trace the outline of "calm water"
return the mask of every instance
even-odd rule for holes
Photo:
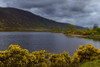
[[[86,39],[74,37],[70,37],[63,35],[65,34],[57,33],[41,32],[0,32],[0,50],[4,50],[7,49],[10,44],[14,44],[18,45],[17,44],[21,46],[23,49],[27,49],[31,52],[37,50],[45,49],[46,50],[53,53],[60,53],[64,51],[66,51],[70,53],[70,55],[72,55],[78,47],[79,45],[83,45],[89,43],[94,45],[99,48],[100,48],[100,41],[94,41],[90,39]]]

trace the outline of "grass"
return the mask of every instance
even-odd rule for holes
[[[96,61],[87,62],[82,64],[81,67],[100,67],[100,60],[96,60]]]
[[[14,29],[15,28],[9,29],[1,29],[0,27],[0,32],[50,32],[51,30],[50,29],[46,29],[42,28],[38,29],[28,28],[20,28],[16,29],[18,28]]]

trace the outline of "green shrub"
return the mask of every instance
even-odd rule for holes
[[[96,60],[100,58],[100,50],[99,49],[94,47],[94,46],[90,44],[86,44],[86,46],[81,45],[81,47],[80,45],[78,50],[76,50],[76,52],[73,57],[72,59],[72,63],[73,65],[76,64],[83,63],[84,62]]]
[[[68,53],[66,52],[65,52],[61,54],[52,54],[49,58],[51,62],[51,63],[50,67],[69,67],[70,65],[70,57]]]
[[[36,62],[35,66],[40,67],[47,67],[47,66],[49,63],[48,59],[50,55],[50,53],[46,52],[48,51],[42,50],[40,51],[36,51],[31,53],[36,57]]]
[[[8,49],[9,50],[1,51],[0,52],[0,67],[25,67],[29,65],[30,63],[30,59],[31,60],[34,60],[32,61],[31,62],[33,63],[29,66],[34,65],[35,59],[36,57],[33,55],[29,56],[31,55],[27,52],[29,51],[25,49],[21,49],[20,46],[16,45],[10,45]]]

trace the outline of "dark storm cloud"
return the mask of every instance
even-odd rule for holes
[[[100,25],[99,20],[100,22],[100,7],[99,9],[100,5],[100,0],[0,0],[0,6],[14,7],[30,11],[41,16],[57,21],[61,22],[70,23],[77,25],[86,26],[91,26],[96,23]]]

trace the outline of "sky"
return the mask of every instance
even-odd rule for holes
[[[94,24],[98,24],[100,27],[100,0],[0,0],[0,7],[12,7],[21,9],[29,11],[33,13],[49,19],[55,20],[55,21],[63,23],[70,23],[76,25],[87,27],[93,26]]]

